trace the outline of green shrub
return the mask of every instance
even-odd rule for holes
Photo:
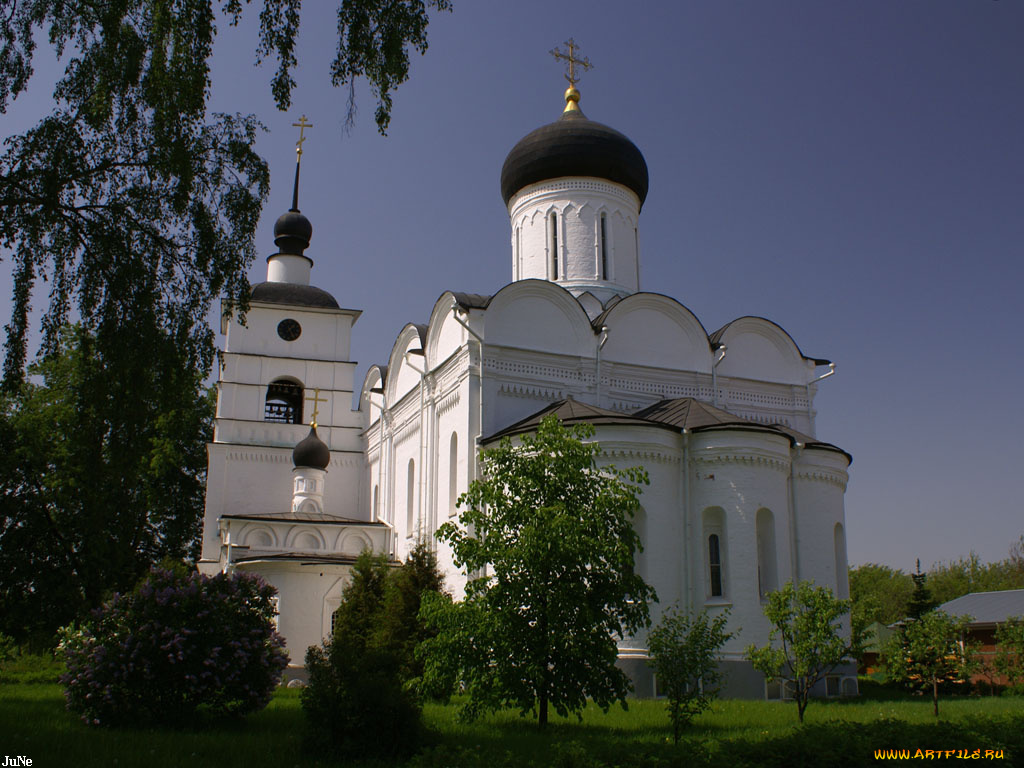
[[[309,743],[314,751],[347,758],[408,758],[419,745],[422,732],[420,707],[409,680],[411,649],[405,633],[395,634],[392,621],[404,600],[396,600],[395,582],[399,572],[389,566],[385,557],[364,552],[353,565],[352,580],[343,593],[343,601],[335,615],[335,630],[332,639],[323,645],[309,647],[305,659],[309,680],[302,692],[302,706],[310,726]]]
[[[153,569],[129,594],[117,595],[93,613],[91,622],[62,629],[62,649],[67,671],[61,676],[68,708],[90,724],[179,724],[191,721],[200,713],[214,716],[249,713],[263,708],[268,702],[287,662],[282,639],[272,626],[274,589],[254,575],[239,572],[208,577],[180,567]]]

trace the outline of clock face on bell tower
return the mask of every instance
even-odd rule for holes
[[[301,335],[302,329],[300,324],[294,319],[289,318],[281,321],[277,327],[277,332],[280,337],[286,341],[294,341]]]

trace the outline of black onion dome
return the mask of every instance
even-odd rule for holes
[[[329,293],[317,287],[310,285],[276,282],[263,282],[252,286],[251,300],[261,302],[299,306],[334,309],[341,308],[336,299]]]
[[[304,255],[303,252],[309,245],[312,233],[312,226],[309,220],[299,210],[291,209],[279,217],[275,223],[274,228],[275,244],[279,247],[279,253],[293,255]]]
[[[506,205],[518,191],[531,184],[560,177],[583,176],[600,178],[623,185],[636,193],[642,206],[648,191],[648,170],[643,155],[633,142],[621,133],[607,126],[588,119],[577,109],[563,113],[560,119],[534,130],[519,141],[506,157],[501,174],[501,192]]]
[[[316,428],[311,426],[309,434],[293,448],[293,463],[295,467],[309,467],[323,470],[328,466],[330,459],[330,452],[328,446],[317,436]]]

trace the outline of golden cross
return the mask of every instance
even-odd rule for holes
[[[319,404],[328,402],[327,398],[322,398],[318,395],[320,391],[317,387],[314,391],[314,397],[311,398],[307,396],[305,400],[314,402],[314,406],[310,425],[315,428],[318,426],[317,419],[319,411]]]
[[[556,47],[549,52],[558,60],[566,60],[568,63],[568,72],[565,76],[571,87],[574,87],[578,79],[575,68],[577,64],[585,71],[590,70],[593,66],[587,58],[576,58],[574,53],[577,49],[577,45],[572,37],[565,44],[569,50],[568,54],[563,53]]]
[[[301,158],[302,152],[302,145],[305,139],[304,134],[304,129],[308,127],[310,128],[314,127],[313,124],[308,122],[306,116],[302,115],[299,122],[291,124],[294,127],[300,127],[300,137],[296,144],[297,157]]]

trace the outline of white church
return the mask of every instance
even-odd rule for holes
[[[258,573],[279,590],[279,625],[297,675],[307,647],[328,638],[352,562],[366,547],[400,561],[419,540],[433,542],[449,588],[457,598],[466,582],[433,532],[457,514],[457,499],[478,474],[477,453],[502,436],[528,432],[549,412],[568,422],[590,422],[609,463],[644,466],[650,477],[635,525],[643,543],[637,567],[660,598],[650,609],[653,621],[671,604],[714,612],[729,609],[732,638],[723,649],[724,695],[759,698],[780,696],[742,657],[745,646],[764,643],[770,630],[762,611],[765,595],[788,580],[812,580],[848,597],[844,502],[851,456],[816,437],[814,400],[819,381],[835,370],[830,361],[806,356],[786,331],[766,318],[743,316],[710,333],[676,298],[641,290],[637,231],[649,184],[645,159],[628,137],[585,116],[571,82],[561,118],[526,135],[507,155],[501,173],[501,193],[510,217],[511,282],[490,295],[444,292],[425,323],[404,326],[384,364],[371,367],[359,388],[357,411],[350,341],[359,310],[342,308],[330,293],[313,285],[310,222],[293,206],[274,226],[278,252],[268,258],[267,280],[254,286],[245,325],[227,314],[214,439],[208,446],[209,470],[200,570],[209,573],[237,569]],[[653,696],[656,684],[647,665],[644,635],[620,641],[619,662],[634,680],[636,696]],[[856,693],[853,665],[826,680],[825,695]]]

